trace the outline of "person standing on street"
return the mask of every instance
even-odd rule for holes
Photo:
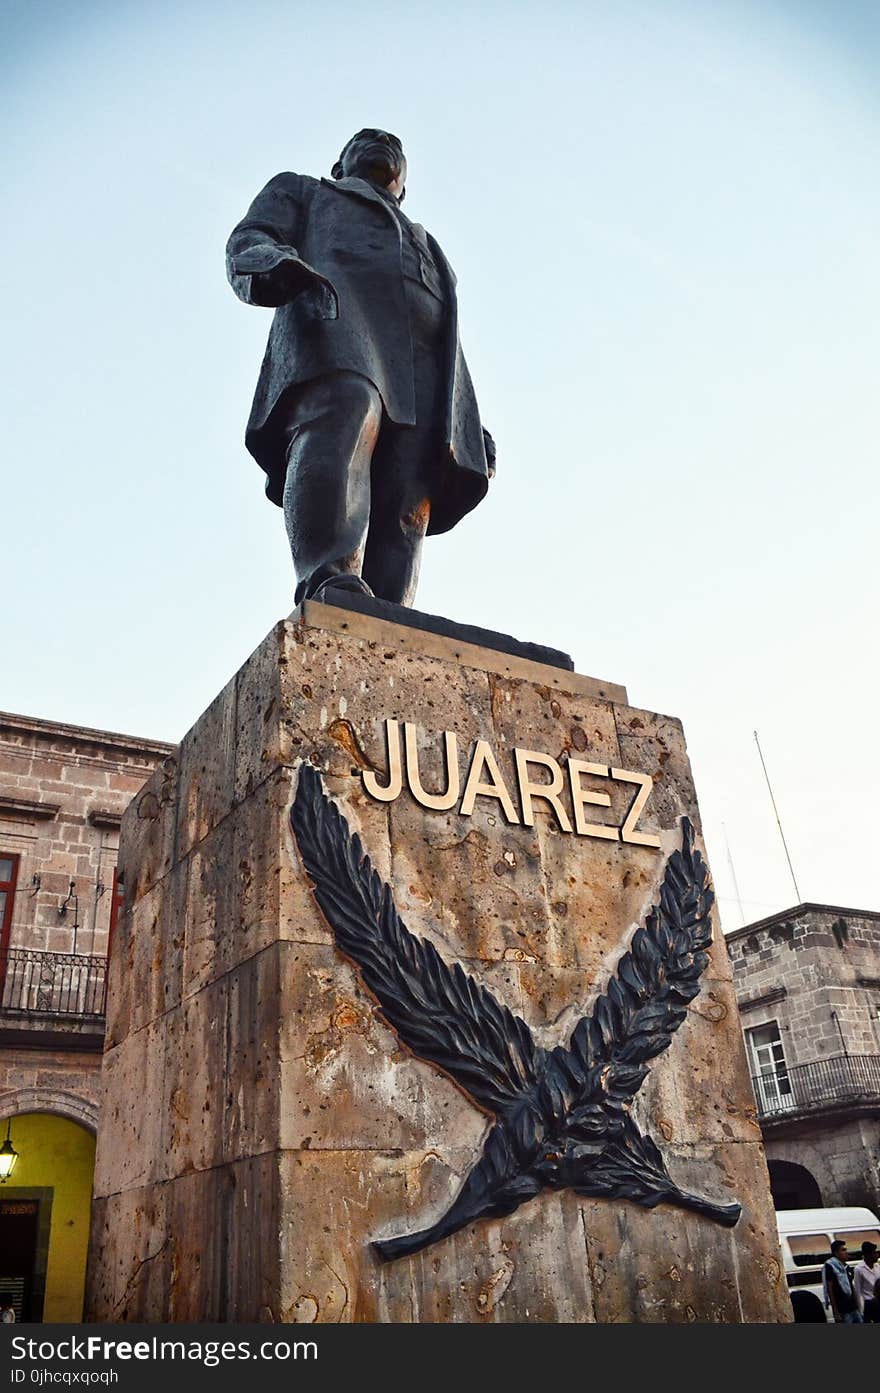
[[[878,1252],[878,1245],[866,1239],[861,1245],[862,1259],[854,1269],[853,1286],[857,1302],[865,1323],[880,1323],[880,1299],[878,1299],[876,1284],[880,1268],[877,1264]]]
[[[847,1265],[848,1249],[845,1241],[838,1239],[831,1243],[831,1256],[825,1263],[823,1269],[823,1292],[825,1307],[831,1309],[836,1323],[863,1323],[863,1317],[854,1292],[852,1271]]]

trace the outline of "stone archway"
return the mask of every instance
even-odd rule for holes
[[[820,1188],[813,1174],[805,1167],[797,1163],[776,1159],[768,1159],[768,1165],[774,1209],[778,1210],[818,1208],[824,1206]]]
[[[8,1090],[0,1094],[0,1121],[24,1113],[44,1113],[63,1117],[82,1126],[93,1135],[97,1134],[98,1104],[73,1092],[35,1087]]]
[[[91,1197],[94,1183],[96,1106],[73,1091],[36,1086],[10,1090],[0,1096],[0,1115],[4,1132],[9,1118],[12,1142],[17,1154],[14,1172],[0,1194],[0,1251],[3,1255],[3,1269],[18,1317],[24,1321],[81,1322],[84,1286],[88,1247]]]

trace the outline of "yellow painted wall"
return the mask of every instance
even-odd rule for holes
[[[48,1322],[81,1322],[82,1316],[96,1139],[81,1126],[64,1118],[46,1114],[23,1114],[14,1116],[11,1123],[12,1143],[20,1155],[7,1187],[53,1187],[53,1199],[43,1321]]]

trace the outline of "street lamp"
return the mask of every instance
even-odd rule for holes
[[[11,1126],[10,1118],[7,1125],[7,1137],[0,1149],[0,1184],[4,1184],[14,1170],[19,1155],[12,1145],[10,1136]]]

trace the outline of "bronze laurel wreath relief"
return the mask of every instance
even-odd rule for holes
[[[682,1190],[672,1180],[654,1140],[641,1133],[628,1110],[654,1059],[669,1045],[699,987],[711,938],[710,912],[714,897],[689,819],[682,819],[682,846],[667,860],[659,900],[635,935],[605,993],[575,1027],[568,1046],[546,1050],[535,1041],[528,1026],[459,966],[446,964],[432,944],[409,933],[396,910],[390,887],[382,882],[343,815],[324,792],[320,774],[304,762],[290,818],[303,861],[340,951],[355,962],[383,1017],[414,1054],[449,1074],[480,1108],[495,1118],[480,1156],[446,1215],[427,1229],[372,1245],[384,1261],[411,1254],[481,1218],[506,1216],[544,1189],[573,1188],[577,1194],[627,1199],[649,1208],[664,1202],[694,1210],[728,1227],[737,1223],[742,1209],[738,1203],[722,1205]]]

